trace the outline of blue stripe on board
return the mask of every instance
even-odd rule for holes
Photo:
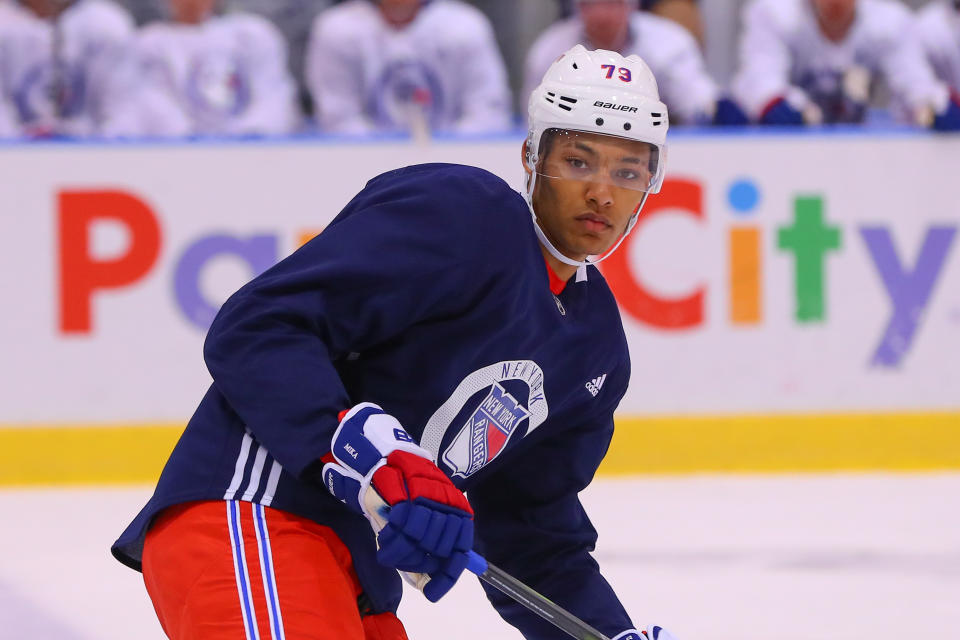
[[[20,151],[52,149],[82,149],[90,148],[113,149],[217,147],[279,147],[328,146],[347,145],[362,146],[392,144],[405,145],[410,143],[412,137],[403,133],[385,133],[369,136],[342,135],[309,131],[293,134],[255,138],[241,137],[207,136],[184,139],[150,138],[117,140],[88,138],[84,139],[66,138],[43,140],[0,139],[0,150],[13,149]],[[838,137],[881,138],[897,137],[938,138],[957,137],[907,124],[886,123],[874,125],[843,124],[812,126],[766,126],[720,127],[681,125],[670,127],[669,139],[683,138],[687,139],[758,138],[833,138]],[[435,143],[457,145],[461,144],[523,141],[527,132],[524,127],[508,131],[495,133],[463,134],[437,132],[431,138]]]

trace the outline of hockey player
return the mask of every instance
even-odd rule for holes
[[[5,139],[20,137],[20,132],[19,120],[16,114],[12,98],[7,91],[1,91],[0,96],[0,138]],[[10,33],[16,31],[17,27],[24,18],[22,10],[10,0],[0,0],[0,42],[6,41]],[[0,46],[0,69],[6,69],[6,54]]]
[[[615,640],[640,640],[639,634],[590,554],[598,537],[578,499],[607,451],[613,429],[613,413],[629,383],[630,359],[616,302],[590,257],[609,254],[630,231],[648,194],[660,190],[668,117],[650,70],[641,59],[577,46],[553,64],[529,102],[529,133],[522,151],[527,180],[524,197],[484,170],[460,165],[435,164],[406,167],[373,178],[320,235],[236,292],[223,306],[208,333],[203,353],[213,381],[166,465],[152,498],[111,549],[121,562],[141,571],[159,617],[169,638],[231,639],[247,637],[347,640],[406,638],[395,613],[401,594],[400,570],[434,602],[453,587],[472,548]],[[502,594],[487,593],[495,608],[529,640],[561,640],[563,633]],[[648,627],[649,637],[670,638],[658,627]]]
[[[956,101],[960,92],[960,0],[938,0],[927,4],[920,12],[917,22],[918,36],[937,77],[950,88]]]
[[[480,11],[458,0],[349,0],[320,14],[313,25],[306,61],[306,79],[313,98],[317,124],[323,131],[348,134],[399,131],[426,134],[432,131],[468,133],[504,131],[510,127],[511,101],[504,65],[490,23]]]
[[[297,84],[298,98],[305,111],[312,111],[312,105],[304,79],[304,65],[306,57],[306,50],[312,24],[317,15],[331,4],[330,0],[225,0],[228,11],[246,11],[267,17],[274,23],[283,35],[289,49],[288,62],[291,74]]]
[[[671,20],[637,10],[637,0],[577,0],[577,15],[552,25],[541,34],[531,47],[526,59],[524,95],[529,96],[546,70],[559,54],[579,42],[590,47],[617,51],[624,55],[635,53],[648,62],[658,80],[664,102],[668,105],[674,122],[689,124],[747,124],[747,117],[736,104],[724,97],[706,70],[701,52],[695,40],[688,31]]]
[[[913,32],[913,17],[910,11],[894,0],[753,0],[744,7],[739,69],[732,84],[734,94],[752,117],[762,124],[807,124],[843,122],[860,122],[865,119],[874,84],[882,76],[891,92],[891,110],[898,119],[946,130],[960,128],[960,105],[950,99],[947,87],[936,79]]]
[[[4,107],[0,120],[8,121],[0,129],[5,134],[32,137],[99,135],[111,117],[117,101],[114,82],[117,61],[127,56],[134,29],[131,17],[111,0],[80,0],[73,2],[54,0],[24,0],[21,7],[5,1],[2,9],[0,67]]]
[[[699,0],[639,0],[638,5],[640,9],[671,20],[683,26],[692,34],[702,49],[704,43],[704,29],[703,18],[699,6]],[[572,11],[572,6],[577,0],[559,0],[562,8],[561,15],[567,17]]]
[[[293,131],[298,123],[294,83],[287,67],[286,45],[276,27],[263,17],[239,12],[223,15],[214,13],[218,0],[168,0],[171,20],[151,23],[142,29],[137,44],[140,68],[137,78],[131,79],[126,108],[127,121],[117,126],[119,132],[129,135],[171,137],[197,135],[257,135],[284,134]]]
[[[705,42],[704,21],[699,6],[699,0],[640,0],[641,9],[672,20],[683,26],[694,36],[699,46],[703,47]]]

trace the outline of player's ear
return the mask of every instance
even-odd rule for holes
[[[521,161],[525,171],[529,175],[531,172],[528,163],[530,156],[529,144],[529,140],[524,140],[521,147]]]

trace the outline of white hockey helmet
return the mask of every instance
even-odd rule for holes
[[[617,184],[645,192],[621,239],[606,255],[612,252],[634,227],[647,194],[659,192],[664,176],[668,122],[667,106],[660,100],[656,80],[646,63],[637,55],[623,56],[615,52],[604,50],[589,51],[579,43],[559,57],[546,72],[541,83],[531,94],[528,107],[529,127],[525,163],[530,172],[527,182],[526,197],[534,217],[535,229],[549,251],[564,263],[582,267],[586,264],[561,255],[543,235],[533,210],[532,198],[538,174],[545,134],[549,132],[600,134],[645,143],[650,147],[649,171],[642,184],[633,185]]]

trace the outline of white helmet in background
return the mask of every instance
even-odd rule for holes
[[[531,94],[528,107],[529,123],[525,161],[530,172],[525,195],[534,218],[535,230],[549,252],[562,262],[581,268],[577,280],[584,279],[583,270],[588,262],[577,261],[561,254],[545,236],[537,220],[532,201],[546,134],[583,132],[611,136],[648,144],[650,148],[649,173],[641,184],[619,186],[639,190],[644,194],[623,235],[604,257],[615,250],[635,225],[647,194],[659,192],[664,176],[668,115],[666,105],[660,101],[656,80],[646,63],[637,54],[624,57],[615,52],[603,50],[589,51],[579,43],[559,57],[546,72],[541,83]],[[591,180],[604,178],[595,176]]]

